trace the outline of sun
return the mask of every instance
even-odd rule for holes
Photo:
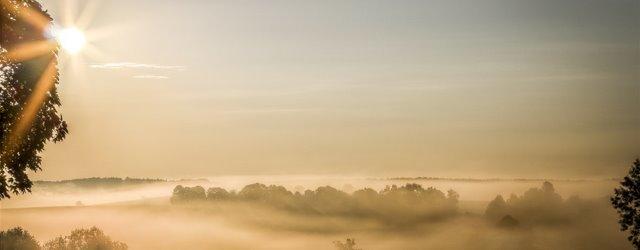
[[[71,54],[76,54],[82,50],[85,46],[86,42],[86,37],[82,31],[74,27],[69,27],[67,28],[63,28],[56,31],[54,35],[56,40],[64,50]]]

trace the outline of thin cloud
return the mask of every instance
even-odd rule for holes
[[[260,108],[254,109],[248,108],[250,109],[240,109],[224,110],[220,110],[219,113],[223,115],[229,115],[233,116],[238,115],[238,116],[247,115],[284,115],[288,114],[299,113],[319,111],[318,109],[307,109],[303,108],[299,109],[293,108]]]
[[[91,68],[102,69],[152,69],[173,70],[185,70],[186,68],[185,66],[167,65],[161,65],[147,64],[127,62],[119,62],[115,63],[93,64],[90,65]]]
[[[170,77],[159,75],[135,75],[137,76],[133,76],[133,78],[142,79],[167,79]]]

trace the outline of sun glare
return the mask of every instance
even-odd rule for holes
[[[63,49],[71,54],[75,54],[82,50],[86,43],[86,39],[84,33],[76,28],[70,27],[72,28],[64,28],[59,30],[55,33],[55,37],[58,42]]]

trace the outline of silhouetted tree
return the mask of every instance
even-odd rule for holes
[[[20,227],[16,227],[8,230],[0,232],[0,250],[37,250],[41,249],[39,244],[32,235]]]
[[[32,186],[27,174],[27,170],[36,171],[41,169],[41,158],[39,154],[43,150],[46,143],[50,141],[57,142],[63,140],[68,132],[66,123],[57,110],[61,104],[56,87],[58,83],[57,56],[58,44],[47,36],[51,28],[51,17],[43,10],[41,5],[35,0],[2,0],[0,4],[0,199],[10,197],[10,192],[16,194],[29,192]],[[25,50],[26,45],[39,45],[31,46],[31,50]]]
[[[619,223],[622,231],[629,231],[630,235],[628,239],[636,248],[640,249],[640,159],[636,159],[628,174],[620,184],[620,187],[616,188],[614,195],[611,199],[611,202],[613,206],[617,211],[620,217]]]
[[[566,211],[562,198],[555,190],[554,186],[550,182],[545,181],[540,188],[532,188],[528,190],[521,196],[513,199],[509,199],[507,202],[510,208],[510,214],[524,221],[547,224],[563,223],[570,218],[567,218]]]
[[[70,235],[58,237],[46,243],[43,247],[47,250],[125,250],[129,247],[124,243],[112,240],[99,229],[95,227],[88,229],[77,229],[72,231]]]
[[[357,248],[356,245],[355,239],[349,238],[347,238],[345,242],[346,243],[344,243],[340,241],[334,241],[333,243],[337,250],[362,250],[361,248]]]
[[[498,195],[497,197],[488,204],[486,209],[485,212],[485,216],[490,219],[495,220],[504,216],[508,213],[508,208],[507,204],[501,195]]]

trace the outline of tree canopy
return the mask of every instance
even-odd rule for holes
[[[0,250],[4,250],[5,249],[9,250],[13,249],[30,250],[39,250],[40,246],[35,237],[25,230],[19,227],[15,227],[6,231],[0,231]]]
[[[31,191],[32,184],[26,172],[40,170],[42,160],[40,154],[44,149],[46,143],[51,141],[56,142],[63,140],[68,132],[67,125],[58,111],[61,104],[57,91],[59,79],[57,65],[58,43],[50,36],[52,19],[36,0],[1,0],[0,5],[0,199],[10,197],[10,193],[19,194]]]
[[[636,159],[627,176],[623,180],[618,188],[615,189],[614,195],[611,199],[612,205],[617,211],[620,217],[619,222],[621,230],[630,232],[629,233],[628,239],[635,247],[640,249],[640,159]]]

